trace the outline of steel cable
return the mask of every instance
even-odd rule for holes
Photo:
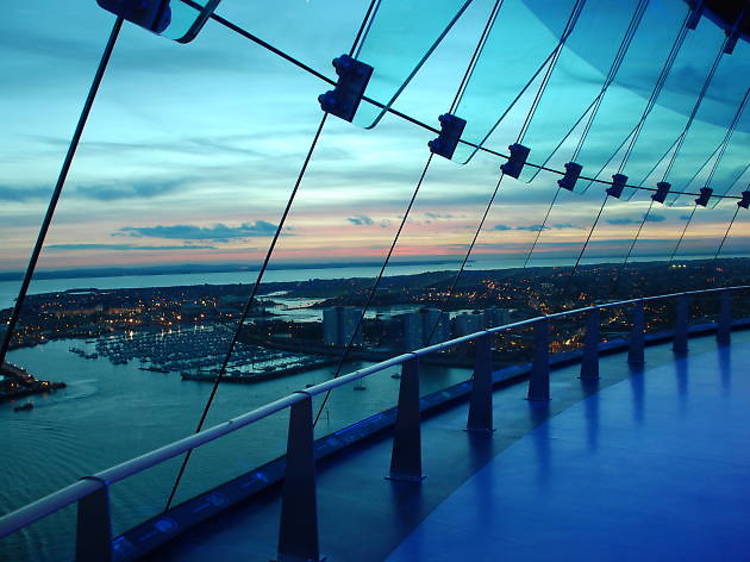
[[[39,259],[58,204],[60,199],[92,108],[121,30],[124,19],[118,16],[114,23],[103,52],[71,140],[39,231],[10,317],[6,325],[0,346],[0,366],[4,363],[19,318]]]
[[[407,206],[379,272],[369,290],[365,305],[361,310],[357,321],[348,339],[333,375],[333,379],[340,376],[341,370],[348,359],[368,311],[374,299],[391,258],[394,252],[422,185],[432,162],[434,154],[430,153]],[[470,77],[481,54],[502,5],[502,0],[496,0],[478,40],[450,107],[449,112],[455,111]],[[314,418],[313,426],[316,426],[330,398],[331,391],[327,391],[321,403]]]
[[[561,140],[542,164],[546,165],[561,147],[567,139],[580,124],[588,113],[588,118],[583,131],[570,160],[575,162],[578,157],[600,108],[605,95],[611,85],[614,81],[645,13],[650,0],[641,0],[637,6],[619,46],[615,56],[606,76],[599,93]],[[550,202],[542,223],[539,228],[524,261],[523,269],[526,269],[533,254],[546,227],[553,208],[559,197],[562,188],[558,186]],[[532,182],[538,175],[541,170],[537,170],[528,181]]]
[[[246,321],[274,251],[285,226],[288,217],[317,145],[328,117],[328,113],[324,113],[319,124],[287,202],[250,293],[245,303],[211,390],[198,422],[195,433],[201,432],[215,398],[222,379],[226,372],[227,368],[239,339],[240,333]],[[192,454],[192,449],[185,454],[168,497],[164,511],[168,511],[171,506]],[[378,0],[371,1],[356,34],[350,50],[350,55],[356,49],[363,35],[364,30]],[[230,22],[226,22],[229,26],[234,27]]]

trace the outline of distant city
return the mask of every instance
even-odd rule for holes
[[[373,280],[361,278],[266,283],[241,331],[240,340],[223,379],[228,382],[251,383],[336,364],[348,346],[348,360],[378,361],[398,353],[521,319],[608,300],[723,285],[744,284],[750,277],[750,259],[735,258],[730,260],[632,264],[625,268],[610,264],[582,267],[575,274],[563,267],[466,271],[451,294],[450,289],[456,274],[452,270],[384,278],[360,326],[360,317]],[[52,340],[79,340],[95,348],[89,352],[79,345],[71,345],[70,352],[92,359],[107,357],[114,365],[137,361],[143,370],[176,374],[188,380],[215,380],[224,353],[249,291],[249,285],[233,284],[102,290],[86,288],[30,296],[12,343],[13,348],[41,345]],[[6,365],[0,383],[0,398],[5,400],[62,387],[65,381],[42,381],[17,366]],[[525,358],[528,336],[521,334],[497,341],[496,352],[498,362],[511,364]],[[623,307],[603,319],[602,334],[611,339],[627,332],[628,311]],[[558,326],[550,346],[553,352],[574,348],[582,338],[580,330]],[[648,330],[666,328],[673,314],[669,309],[649,309]],[[468,365],[469,353],[461,350],[435,355],[430,361],[451,365]],[[710,304],[695,303],[695,314],[711,314]],[[0,322],[6,322],[10,309],[0,310]]]

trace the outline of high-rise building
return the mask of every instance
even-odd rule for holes
[[[418,312],[405,313],[401,316],[403,323],[403,348],[407,350],[413,350],[421,347],[423,334],[422,329],[422,321]]]
[[[424,308],[417,311],[402,315],[403,329],[404,338],[403,345],[404,349],[411,350],[417,349],[432,344],[444,341],[450,338],[450,321],[448,313],[432,308]]]
[[[422,342],[423,346],[430,345],[450,339],[450,319],[448,313],[432,308],[429,309],[425,308],[420,311],[421,315],[423,337]]]
[[[480,311],[476,311],[469,313],[461,313],[454,318],[454,335],[458,337],[476,332],[483,329],[484,319],[484,314]]]
[[[356,307],[348,307],[338,306],[323,310],[323,341],[326,345],[337,346],[344,346],[348,345],[350,339],[357,328],[360,312]],[[356,344],[361,344],[363,340],[361,328],[357,333],[353,343]]]
[[[511,318],[512,310],[492,307],[484,310],[484,321],[483,326],[485,329],[503,325],[511,322]]]

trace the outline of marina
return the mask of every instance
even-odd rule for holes
[[[210,327],[198,326],[193,328],[161,331],[144,331],[100,338],[94,345],[95,352],[88,352],[76,347],[69,350],[85,359],[105,358],[115,365],[137,364],[140,370],[157,373],[180,373],[184,380],[212,381],[216,376],[231,336],[222,326]],[[240,342],[233,353],[223,380],[230,382],[252,382],[297,373],[334,364],[330,357],[291,352],[286,350],[272,349]]]

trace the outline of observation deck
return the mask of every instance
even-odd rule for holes
[[[732,305],[749,290],[745,286],[698,291],[601,304],[500,326],[410,352],[297,392],[238,417],[91,476],[0,519],[0,538],[77,502],[76,559],[81,562],[109,560],[203,561],[208,559],[235,560],[448,560],[461,556],[476,560],[549,560],[552,556],[585,560],[741,559],[750,548],[744,525],[748,514],[750,442],[748,359],[740,350],[750,341],[749,320],[732,319]],[[178,505],[117,537],[112,537],[109,492],[111,485],[286,409],[290,414],[286,455]],[[315,398],[394,368],[401,367],[398,405],[315,441],[313,415]],[[472,379],[426,396],[419,393],[419,358],[467,344],[476,358]],[[494,371],[493,338],[532,329],[532,361]],[[586,326],[583,348],[550,355],[550,330],[563,323]],[[628,338],[601,341],[601,314],[626,310],[632,326]],[[646,318],[658,307],[673,306],[674,329],[648,334]],[[696,299],[711,299],[717,315],[691,317]]]
[[[500,560],[741,560],[750,550],[750,539],[744,529],[750,506],[750,411],[746,406],[750,397],[750,359],[740,351],[750,340],[750,332],[737,333],[732,345],[719,347],[711,336],[692,340],[690,355],[675,358],[669,343],[648,350],[648,368],[630,369],[620,353],[602,358],[600,382],[592,384],[579,380],[579,366],[569,366],[553,372],[550,403],[525,401],[526,384],[520,383],[496,391],[493,412],[498,429],[492,436],[465,432],[467,405],[462,403],[423,422],[424,482],[417,484],[383,479],[391,452],[392,437],[384,437],[358,446],[341,457],[319,465],[318,482],[321,550],[331,560],[445,561],[460,558],[479,561]],[[274,559],[281,496],[271,491],[250,504],[226,513],[158,552],[148,560],[196,562],[213,558],[230,561]]]

